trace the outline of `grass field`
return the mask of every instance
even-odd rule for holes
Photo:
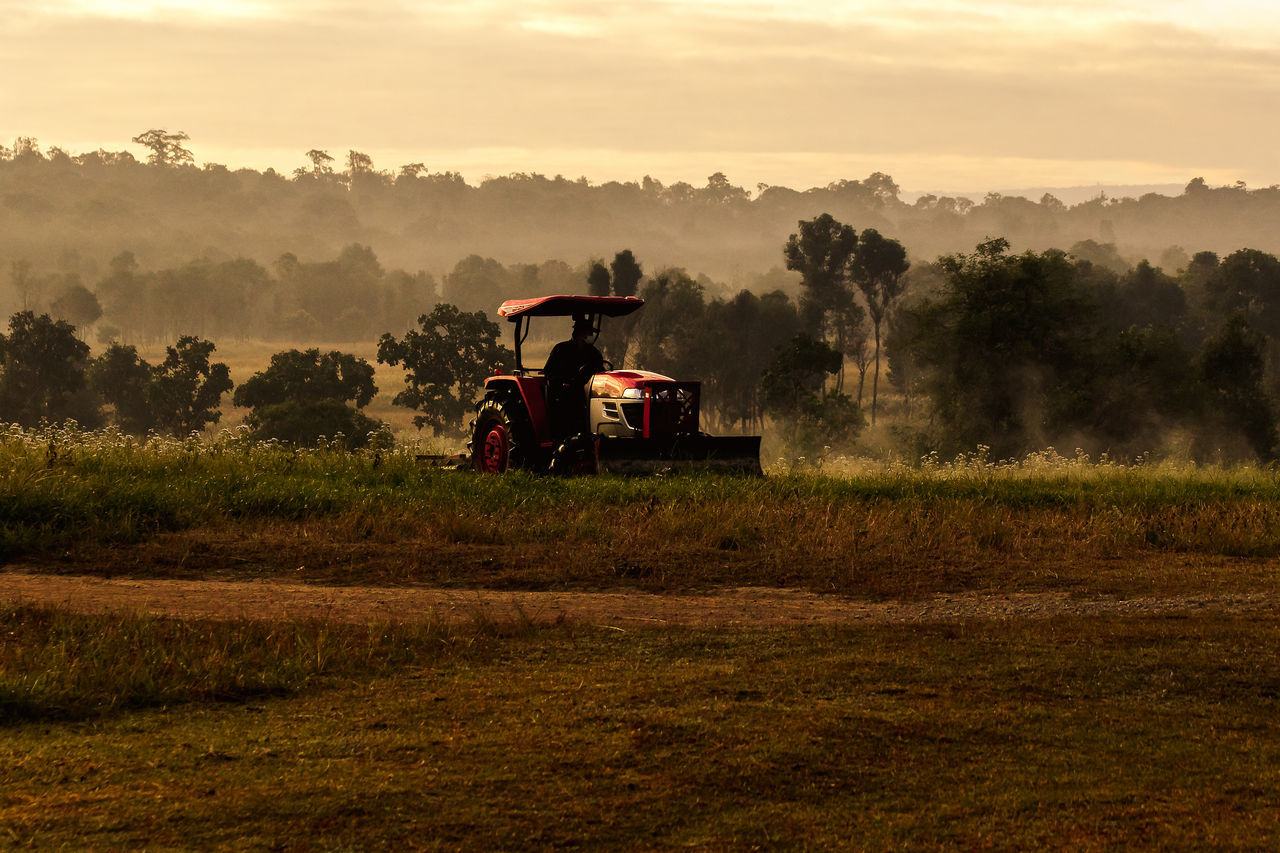
[[[80,572],[193,577],[288,577],[330,583],[405,583],[538,589],[633,587],[658,591],[736,585],[791,586],[865,596],[911,597],[951,591],[1014,590],[1123,595],[1277,589],[1271,561],[1280,554],[1280,479],[1272,470],[1100,465],[1047,456],[1004,467],[970,459],[947,465],[885,466],[839,474],[785,474],[753,479],[724,477],[588,478],[481,477],[426,467],[407,452],[351,454],[246,443],[229,433],[212,443],[155,439],[143,443],[114,433],[0,433],[0,559]]]
[[[584,626],[479,625],[447,631],[232,624],[219,627],[19,610],[5,614],[5,632],[24,639],[6,642],[2,678],[8,723],[0,731],[0,843],[26,849],[329,849],[594,847],[1079,849],[1270,848],[1276,840],[1280,745],[1273,733],[1280,679],[1278,620],[1206,615],[1180,619],[1060,618],[1048,622],[909,625],[793,631],[612,631]],[[11,685],[70,665],[62,655],[103,635],[127,635],[136,650],[124,662],[101,657],[74,665],[174,683],[170,696],[131,687],[119,698],[116,678],[82,677],[84,703],[72,708],[59,690],[30,696],[15,715]],[[174,658],[216,659],[220,667],[165,667]]]
[[[621,848],[1272,849],[1280,832],[1280,742],[1273,723],[1280,697],[1280,616],[1218,612],[875,624],[824,628],[633,629],[478,618],[469,625],[205,622],[12,606],[0,610],[0,845],[23,849],[479,849],[571,846]],[[873,599],[920,599],[940,593],[1060,592],[1111,596],[1276,593],[1280,550],[1280,478],[1271,470],[1093,464],[1048,454],[1002,466],[976,459],[757,478],[488,478],[425,468],[408,453],[356,454],[250,445],[232,436],[208,443],[13,430],[0,435],[0,560],[38,571],[518,589],[693,591],[740,585],[790,586]]]

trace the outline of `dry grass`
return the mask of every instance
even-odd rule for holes
[[[499,626],[478,617],[470,626],[418,620],[412,624],[336,625],[322,620],[270,623],[247,621],[191,621],[142,615],[78,615],[51,607],[10,606],[0,611],[0,726],[26,721],[90,719],[132,709],[197,702],[229,702],[296,693],[346,677],[366,678],[405,667],[476,653],[499,636],[533,630],[523,621]]]
[[[1060,618],[1047,622],[920,625],[789,631],[606,631],[564,626],[489,640],[484,654],[402,658],[389,672],[349,672],[291,695],[122,712],[85,723],[32,722],[6,728],[0,750],[0,838],[20,848],[485,849],[522,847],[971,849],[1270,848],[1276,839],[1280,749],[1272,727],[1280,685],[1277,620],[1206,615],[1179,619]]]

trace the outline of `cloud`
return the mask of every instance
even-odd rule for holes
[[[46,15],[58,17],[139,20],[155,20],[169,18],[179,18],[187,20],[203,20],[224,18],[237,19],[271,17],[272,3],[268,0],[56,0],[43,5],[42,10]]]
[[[118,147],[148,126],[186,130],[196,152],[327,149],[433,153],[433,168],[449,169],[448,154],[467,162],[508,157],[525,170],[587,174],[587,164],[652,161],[699,172],[727,157],[767,172],[772,183],[784,167],[797,169],[796,184],[831,167],[891,160],[932,173],[894,175],[905,185],[938,184],[930,174],[972,174],[984,161],[1054,182],[1075,161],[1092,170],[1134,168],[1148,178],[1159,170],[1231,171],[1254,184],[1276,182],[1269,141],[1280,132],[1280,117],[1268,109],[1280,84],[1280,52],[1255,46],[1275,31],[1261,26],[1254,42],[1233,42],[1216,29],[1187,27],[1136,2],[997,3],[838,3],[815,7],[776,2],[553,2],[304,3],[299,0],[236,0],[258,14],[201,18],[179,13],[188,0],[152,0],[164,13],[135,18],[81,14],[31,19],[24,37],[0,36],[0,72],[26,83],[0,90],[0,113],[11,134],[38,135],[51,145],[87,139]],[[540,151],[549,163],[584,162],[583,170],[535,165]],[[748,185],[766,177],[742,173]]]

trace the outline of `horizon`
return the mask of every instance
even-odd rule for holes
[[[1268,109],[1280,71],[1280,24],[1264,0],[1072,1],[1045,10],[1016,1],[924,0],[906,5],[880,0],[834,2],[816,11],[767,0],[659,0],[598,5],[575,0],[386,1],[362,5],[342,0],[303,4],[297,0],[55,0],[35,8],[16,0],[0,0],[9,24],[0,39],[0,72],[23,83],[0,90],[0,139],[26,134],[77,151],[113,148],[151,127],[189,133],[197,160],[291,173],[310,149],[328,150],[338,161],[352,148],[371,155],[380,170],[416,161],[469,179],[527,171],[603,182],[653,177],[700,186],[715,171],[753,192],[757,184],[810,187],[884,171],[908,191],[970,195],[1004,188],[1182,185],[1197,176],[1214,185],[1270,186],[1280,180],[1270,141],[1280,130],[1280,117]]]
[[[1150,192],[1167,195],[1180,195],[1189,181],[1203,175],[1191,176],[1181,182],[1139,183],[1113,182],[1055,186],[1048,185],[1000,186],[965,189],[902,186],[898,176],[883,169],[873,169],[859,176],[843,175],[821,184],[797,184],[758,182],[754,185],[736,182],[732,176],[727,176],[731,184],[746,189],[751,198],[758,197],[760,188],[776,186],[799,191],[822,188],[838,180],[861,180],[876,172],[886,174],[900,185],[899,197],[908,202],[927,194],[969,199],[978,204],[986,194],[1021,195],[1037,202],[1042,194],[1049,193],[1069,205],[1091,200],[1102,194],[1109,198],[1141,195]],[[688,178],[681,176],[672,178],[646,170],[643,174],[600,177],[539,168],[517,169],[499,172],[452,168],[445,164],[436,169],[426,163],[428,173],[458,173],[468,185],[477,186],[487,180],[520,173],[573,181],[585,180],[594,187],[611,182],[638,183],[648,176],[667,186],[683,181],[695,187],[704,186],[708,176]],[[288,178],[308,160],[300,154],[297,158],[300,164],[285,168],[271,162],[239,163],[215,157],[202,157],[195,141],[189,140],[183,145],[192,151],[196,168],[222,166],[232,171],[244,169],[264,173],[270,169]],[[73,157],[97,151],[127,152],[141,162],[146,161],[147,149],[131,141],[121,148],[113,144],[70,147],[26,134],[18,134],[37,141],[43,157],[56,148]],[[399,159],[393,156],[382,161],[370,154],[375,171],[392,174],[404,163],[419,161]],[[343,157],[328,151],[334,158],[334,172],[340,172]],[[1235,181],[1217,183],[1209,180],[1210,186],[1233,186]],[[393,159],[398,165],[387,166]],[[164,128],[166,132],[183,132]]]

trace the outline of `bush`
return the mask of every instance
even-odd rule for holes
[[[302,446],[314,446],[323,439],[332,440],[342,436],[342,446],[350,450],[365,447],[371,443],[380,444],[390,440],[386,424],[367,416],[339,400],[323,399],[310,401],[294,400],[265,406],[255,410],[251,418],[251,437],[256,440],[276,440]]]

